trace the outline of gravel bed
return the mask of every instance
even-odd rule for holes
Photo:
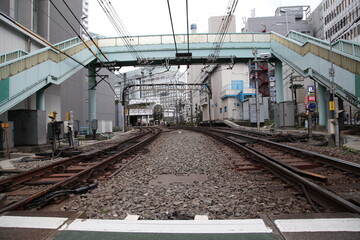
[[[261,214],[291,214],[312,213],[311,207],[302,196],[294,197],[296,193],[292,188],[286,188],[285,184],[278,180],[274,181],[268,173],[262,171],[242,172],[234,170],[232,162],[243,157],[231,149],[201,134],[183,130],[165,132],[148,147],[148,152],[140,156],[133,162],[127,166],[125,170],[109,180],[100,182],[97,188],[87,193],[73,197],[60,209],[66,211],[84,211],[88,218],[113,219],[123,219],[129,214],[139,214],[141,219],[193,219],[195,215],[209,215],[210,219],[256,218]],[[208,180],[189,183],[175,183],[167,185],[156,180],[159,175],[162,176],[170,174],[186,176],[190,174],[200,174]]]
[[[84,146],[79,148],[80,151],[84,152],[93,150],[105,147],[107,145],[114,144],[117,142],[128,139],[138,132],[138,130],[133,130],[135,131],[131,131],[124,134],[117,134],[111,139],[103,141],[97,142],[92,143],[94,144],[86,145]],[[62,160],[67,159],[68,158],[57,157],[59,158],[47,159],[49,160],[31,161],[27,162],[25,161],[17,160],[11,161],[15,167],[16,169],[25,170],[30,170],[36,168],[45,166]]]
[[[79,150],[83,151],[84,152],[93,150],[105,147],[106,145],[113,144],[117,143],[117,142],[125,140],[135,135],[139,132],[138,128],[133,130],[125,133],[115,133],[114,137],[108,140],[102,141],[98,141],[93,143],[79,148]],[[45,166],[62,160],[67,159],[67,158],[58,157],[58,158],[49,159],[47,160],[31,161],[25,162],[27,161],[21,161],[21,159],[13,160],[10,162],[14,165],[15,169],[28,171],[37,168]],[[0,179],[8,178],[9,177],[15,175],[15,174],[8,173],[0,174]]]
[[[339,147],[319,146],[315,146],[312,141],[309,143],[306,142],[302,143],[284,143],[284,144],[298,148],[330,156],[352,162],[360,164],[360,151],[345,147]]]

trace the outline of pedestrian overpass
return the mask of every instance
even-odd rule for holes
[[[214,44],[217,34],[191,34],[188,39],[186,34],[175,35],[178,53],[176,58],[173,35],[159,35],[127,37],[127,41],[131,43],[142,57],[141,59],[134,57],[134,53],[124,44],[122,37],[106,38],[96,38],[95,41],[107,58],[107,61],[90,39],[87,43],[96,54],[97,58],[84,46],[78,38],[70,39],[55,45],[57,49],[65,52],[68,56],[49,47],[30,53],[21,52],[17,51],[0,55],[0,115],[35,93],[39,94],[38,101],[45,101],[41,95],[46,87],[51,84],[60,84],[86,65],[90,67],[90,75],[92,75],[97,67],[160,65],[181,65],[202,64],[247,62],[254,57],[252,49],[256,48],[258,52],[258,57],[263,53],[271,53],[270,61],[275,62],[275,69],[277,92],[277,102],[283,101],[282,78],[282,62],[288,64],[304,77],[311,77],[326,88],[331,89],[333,80],[329,77],[329,70],[332,61],[335,70],[334,83],[336,95],[360,109],[360,44],[352,42],[341,40],[333,44],[331,50],[329,43],[303,34],[291,31],[286,38],[274,32],[266,33],[227,33],[216,61],[209,61],[208,56],[214,48]],[[92,87],[90,91],[95,91]]]

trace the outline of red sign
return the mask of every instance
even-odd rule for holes
[[[307,97],[308,102],[315,102],[316,100],[316,96],[312,95],[308,96]]]

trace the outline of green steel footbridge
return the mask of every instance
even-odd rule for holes
[[[175,35],[178,54],[175,54],[174,41],[173,35],[159,35],[126,37],[126,41],[131,43],[142,57],[141,59],[134,57],[134,53],[124,43],[124,39],[120,37],[94,39],[97,45],[107,57],[107,60],[90,40],[86,43],[96,55],[96,58],[78,38],[71,39],[54,45],[60,52],[49,47],[30,53],[18,51],[0,55],[0,115],[33,94],[40,94],[49,84],[60,84],[82,68],[86,64],[92,72],[98,67],[159,65],[163,64],[176,65],[209,64],[208,56],[214,45],[216,34],[190,34],[189,39],[186,34]],[[333,43],[331,47],[329,43],[297,32],[292,31],[285,37],[273,32],[267,33],[227,33],[218,56],[213,63],[230,63],[247,62],[254,57],[252,49],[256,48],[259,56],[263,54],[270,54],[270,61],[275,62],[275,73],[277,93],[276,99],[277,103],[283,101],[283,94],[282,63],[286,63],[304,77],[310,77],[320,84],[323,92],[327,89],[335,89],[336,95],[345,101],[349,102],[355,107],[360,108],[360,44],[342,40]],[[332,62],[336,73],[333,78],[329,77],[329,70]],[[94,80],[89,75],[89,85],[93,84]],[[91,86],[89,91],[96,91]]]

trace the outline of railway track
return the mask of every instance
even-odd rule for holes
[[[360,184],[360,165],[335,158],[303,150],[277,143],[261,138],[242,134],[236,131],[219,129],[201,129],[194,129],[232,146],[237,150],[247,153],[249,161],[235,162],[236,170],[245,171],[257,170],[265,168],[279,176],[285,181],[289,183],[304,194],[315,211],[321,212],[314,202],[323,208],[321,211],[343,211],[360,213],[360,197],[358,191],[356,191]]]
[[[142,148],[156,138],[162,131],[157,128],[144,128],[139,135],[116,144],[111,145],[104,148],[91,151],[42,167],[34,169],[24,173],[0,180],[0,192],[6,194],[6,200],[1,202],[0,209],[0,213],[13,210],[33,208],[34,207],[40,207],[46,204],[50,201],[61,201],[70,194],[82,193],[97,186],[97,180],[105,179],[112,176],[120,171],[129,163],[125,158],[136,149]]]
[[[309,136],[305,135],[301,135],[283,134],[279,134],[271,132],[253,131],[255,130],[241,129],[237,128],[231,129],[224,127],[215,127],[217,128],[213,128],[213,129],[225,131],[230,131],[236,134],[239,134],[251,137],[266,139],[270,141],[277,142],[303,142],[307,140]]]

